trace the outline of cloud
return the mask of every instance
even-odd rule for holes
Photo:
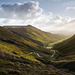
[[[38,27],[38,28],[48,32],[57,33],[63,33],[74,32],[75,30],[74,31],[75,25],[74,27],[75,23],[75,19],[70,18],[69,16],[65,17],[59,16],[61,15],[56,15],[55,17],[51,17],[54,16],[52,12],[47,13],[49,14],[45,14],[41,13],[43,12],[43,9],[39,7],[39,3],[38,2],[30,1],[29,2],[25,2],[24,4],[19,3],[13,4],[2,4],[0,8],[0,21],[2,17],[4,20],[3,19],[3,24],[10,24],[8,25],[12,24],[16,25],[14,24],[23,24],[21,25],[28,24],[33,24],[33,26]],[[75,8],[68,7],[65,9],[70,10],[68,9],[73,9]]]
[[[16,19],[19,20],[17,19],[26,20],[29,19],[27,20],[31,19],[33,19],[37,18],[35,19],[39,18],[43,10],[43,9],[39,7],[39,3],[38,2],[30,1],[29,2],[25,2],[24,4],[19,3],[13,4],[2,4],[0,10],[0,15],[1,13],[0,18]]]
[[[45,31],[51,32],[54,33],[66,34],[73,33],[75,32],[75,19],[71,19],[69,16],[65,17],[62,17],[58,15],[56,17],[48,18],[50,19],[45,19],[45,18],[39,21],[37,21],[33,24],[35,25],[39,26],[37,27]]]
[[[70,9],[74,9],[75,11],[75,7],[68,7],[65,9],[69,10]]]
[[[49,16],[53,15],[52,14],[52,12],[49,12]]]
[[[65,11],[65,15],[69,15],[71,18],[75,18],[75,7],[66,7]],[[73,6],[74,6],[74,5],[73,4]]]
[[[17,20],[11,19],[6,19],[2,22],[4,23],[7,24],[11,23],[9,24],[12,24]]]

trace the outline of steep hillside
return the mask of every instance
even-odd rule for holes
[[[26,26],[4,26],[6,27],[15,33],[16,33],[31,40],[39,45],[44,46],[42,45],[47,45],[49,43],[57,41],[63,38],[64,38],[64,37],[57,35],[46,32],[40,30],[30,25]]]
[[[75,35],[73,35],[73,36],[66,40],[62,42],[55,45],[53,49],[59,51],[60,54],[58,55],[57,60],[53,61],[52,60],[53,65],[57,67],[58,68],[64,68],[68,69],[72,71],[75,71]]]
[[[54,52],[50,50],[38,45],[28,38],[22,36],[14,33],[9,30],[9,29],[2,27],[0,27],[0,75],[42,75],[40,74],[45,75],[51,75],[49,74],[54,75],[74,75],[75,73],[65,69],[58,69],[52,66],[51,64],[56,63],[51,61],[57,60],[53,57],[52,59],[51,56],[53,53]],[[55,65],[56,67],[58,66],[56,65]],[[40,58],[39,56],[40,54]],[[71,69],[73,69],[72,67]]]
[[[74,55],[75,55],[75,35],[72,36],[72,37],[66,40],[61,43],[57,44],[54,48],[56,50],[57,50],[62,53],[63,56]]]
[[[0,27],[0,51],[1,51],[13,54],[16,56],[17,56],[21,57],[19,56],[24,55],[25,58],[30,58],[28,59],[33,58],[35,58],[29,55],[26,55],[31,52],[36,52],[40,54],[40,55],[44,57],[44,56],[48,56],[52,54],[51,53],[49,49],[48,51],[47,49],[40,46],[39,46],[30,40],[26,38],[23,38],[23,37],[16,34],[15,34],[6,28],[2,27]]]

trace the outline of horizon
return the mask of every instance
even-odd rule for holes
[[[48,1],[44,0],[32,0],[34,1],[28,0],[24,0],[26,1],[22,0],[21,1],[19,0],[14,0],[16,1],[10,0],[12,1],[8,0],[4,1],[4,0],[2,1],[0,0],[0,26],[7,26],[5,25],[12,26],[10,25],[16,26],[20,25],[21,26],[31,25],[44,31],[57,34],[74,34],[75,32],[75,14],[74,16],[75,10],[75,1],[73,0],[69,1],[71,0],[46,0]]]
[[[45,31],[34,26],[30,25],[6,25],[4,26],[0,26],[3,27],[7,28],[10,27],[15,28],[16,27],[20,27],[31,26],[36,28],[42,31],[47,32],[53,34],[61,35],[71,37],[74,35],[75,35],[75,34],[69,33],[71,34],[59,33],[51,32]]]

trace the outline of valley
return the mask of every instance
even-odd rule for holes
[[[75,48],[74,43],[75,35],[69,38],[69,37],[62,35],[54,34],[47,32],[45,32],[34,27],[30,25],[26,26],[8,26],[0,27],[0,75],[75,75],[75,67],[72,66],[75,66]]]

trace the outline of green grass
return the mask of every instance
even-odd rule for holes
[[[2,52],[0,52],[0,69],[1,71],[0,71],[0,74],[4,73],[5,74],[7,73],[7,75],[13,75],[15,72],[17,75],[33,75],[33,74],[35,75],[38,74],[39,75],[43,74],[43,75],[50,75],[50,74],[53,74],[56,75],[57,74],[57,75],[60,75],[62,73],[62,75],[64,75],[65,72],[64,73],[60,70],[60,72],[56,68],[53,68],[53,67],[49,67],[50,64],[52,63],[52,64],[57,64],[55,66],[57,66],[57,67],[60,66],[60,68],[65,66],[66,63],[67,64],[67,66],[69,66],[68,63],[70,64],[72,62],[74,63],[74,60],[75,60],[75,56],[65,57],[65,58],[58,58],[60,54],[60,52],[56,50],[55,50],[56,52],[55,56],[53,58],[51,58],[52,53],[53,54],[53,51],[51,51],[48,49],[47,48],[51,48],[54,47],[56,44],[60,44],[63,40],[59,40],[61,38],[55,37],[56,36],[49,33],[45,33],[45,32],[39,30],[33,27],[27,26],[24,28],[24,33],[25,33],[25,28],[28,28],[26,30],[27,31],[27,34],[25,34],[25,35],[23,34],[23,35],[20,34],[19,35],[16,33],[11,32],[10,30],[7,29],[2,27],[0,27],[0,51],[2,51]],[[42,42],[44,44],[45,47],[39,46],[40,44],[39,45],[35,43],[34,41],[31,40],[32,38],[39,41],[36,42],[41,41],[39,43]],[[40,55],[43,56],[43,58],[39,58],[39,57],[37,57],[37,55],[34,54],[28,55],[28,53],[30,53],[30,52],[36,52],[39,53]],[[22,58],[20,58],[21,55],[23,55],[23,57]],[[28,33],[28,37],[24,37],[27,36]],[[68,75],[66,71],[66,74],[65,75],[67,74]],[[29,34],[30,31],[31,33]],[[73,64],[72,66],[75,65]],[[50,39],[49,37],[51,37]],[[53,38],[54,36],[55,38]],[[46,49],[45,47],[47,47]],[[32,29],[30,30],[30,29]],[[42,34],[42,36],[41,35]],[[42,37],[44,37],[42,38]],[[50,40],[48,41],[48,40]],[[52,43],[52,42],[54,42]],[[42,62],[40,63],[40,62]],[[65,62],[65,64],[64,63]],[[42,63],[44,63],[42,64]],[[69,68],[70,69],[70,67]],[[2,70],[4,70],[2,71]],[[23,28],[22,28],[23,29]],[[33,31],[32,30],[33,30]],[[23,31],[22,31],[23,32]],[[32,32],[31,31],[32,31]],[[31,36],[32,35],[32,36]],[[31,39],[30,39],[31,38]],[[59,40],[59,41],[58,40]],[[57,42],[56,41],[57,41]],[[50,42],[51,42],[51,43]],[[71,59],[72,58],[72,59]],[[47,65],[46,65],[47,64]],[[48,66],[47,65],[48,65]],[[67,68],[68,68],[68,67]],[[55,70],[54,70],[55,69]]]
[[[7,53],[15,55],[13,56],[21,57],[19,56],[24,55],[25,57],[23,58],[26,58],[30,60],[37,61],[38,63],[38,60],[34,58],[38,57],[36,55],[32,55],[28,56],[27,54],[31,52],[36,52],[40,54],[41,56],[46,57],[50,56],[51,55],[51,51],[43,47],[38,45],[29,39],[21,36],[12,32],[6,28],[2,27],[0,27],[0,51],[6,52]],[[25,55],[26,55],[27,56],[25,56]]]
[[[55,42],[61,39],[65,38],[65,36],[53,34],[46,32],[40,30],[30,25],[26,26],[4,26],[6,27],[10,30],[17,34],[18,34],[24,37],[28,38],[37,44],[43,46],[44,44],[44,46],[48,44],[49,43]],[[14,27],[16,28],[13,28]]]
[[[57,42],[49,43],[47,47],[45,48],[49,49],[53,48],[53,46],[57,44],[62,42],[68,38],[64,38],[66,39],[58,40]]]
[[[56,68],[50,65],[46,65],[41,63],[28,60],[24,58],[17,58],[13,56],[12,56],[9,54],[7,54],[3,52],[1,52],[0,57],[0,75],[65,75],[63,74],[68,75],[70,75],[68,74],[74,75],[72,72],[68,71],[69,72],[59,69],[59,70]]]
[[[32,61],[40,62],[41,64],[41,62],[36,59],[35,58],[33,55],[24,55],[24,59],[25,58]]]
[[[75,35],[70,38],[64,41],[63,42],[56,45],[55,45],[53,49],[57,50],[62,53],[62,57],[71,56],[71,55],[75,55]]]
[[[0,50],[2,50],[6,52],[8,51],[9,52],[16,51],[20,51],[20,48],[19,48],[15,45],[4,42],[0,41]]]

